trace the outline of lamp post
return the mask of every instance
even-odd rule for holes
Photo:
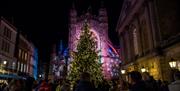
[[[7,61],[3,61],[3,64],[6,65],[7,63]]]
[[[170,67],[174,69],[176,69],[177,65],[177,61],[176,63],[175,59],[171,58],[171,61],[169,63]]]
[[[122,69],[121,71],[122,72],[120,73],[124,75],[126,72],[126,70]]]
[[[142,74],[143,73],[147,71],[146,70],[143,66],[141,69]]]
[[[169,65],[171,69],[171,73],[170,76],[171,74],[171,79],[170,79],[173,83],[174,79],[174,73],[176,72],[177,68],[177,60],[176,60],[173,58],[171,58],[170,62],[169,60]]]
[[[3,61],[3,75],[5,73],[6,69],[6,67],[7,61],[5,61],[7,60]]]

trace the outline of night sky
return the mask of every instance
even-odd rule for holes
[[[0,2],[0,15],[4,17],[8,20],[12,22],[17,28],[19,30],[24,34],[26,35],[28,39],[32,41],[38,49],[39,51],[39,59],[43,61],[49,61],[49,56],[51,51],[52,45],[53,44],[57,43],[61,40],[63,40],[67,47],[68,37],[68,18],[69,10],[71,7],[73,1],[75,4],[75,6],[78,12],[78,14],[80,14],[85,11],[91,5],[92,9],[92,13],[97,14],[98,11],[97,11],[100,6],[100,0],[55,0],[26,0],[5,0]],[[111,40],[115,45],[116,45],[120,44],[118,42],[117,33],[115,32],[115,28],[117,24],[118,17],[119,17],[122,5],[122,0],[104,0],[105,4],[106,9],[107,8],[109,23],[109,36]]]

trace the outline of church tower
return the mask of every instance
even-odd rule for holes
[[[105,35],[107,34],[108,35],[108,18],[106,8],[104,7],[104,3],[105,2],[101,1],[101,6],[99,10],[99,14],[98,14],[100,25],[101,31],[102,33],[100,34]],[[107,37],[106,39],[108,39],[108,36]]]
[[[73,2],[72,7],[70,10],[69,18],[70,16],[69,20],[69,24],[70,22],[69,27],[69,44],[68,42],[69,46],[69,49],[72,50],[73,50],[74,45],[75,45],[73,41],[75,41],[76,37],[75,39],[75,36],[73,36],[76,32],[76,26],[77,18],[76,20],[77,14],[77,12],[75,8],[75,4]]]
[[[118,54],[111,44],[112,44],[109,39],[108,34],[108,18],[106,9],[104,6],[103,2],[102,1],[100,9],[98,11],[98,15],[93,15],[91,9],[91,7],[88,8],[86,13],[81,14],[83,15],[77,16],[77,13],[74,3],[70,11],[69,20],[69,51],[72,52],[72,51],[74,52],[78,51],[75,49],[77,48],[78,40],[80,39],[80,35],[82,30],[83,25],[85,21],[86,20],[89,25],[90,29],[90,33],[91,32],[93,37],[94,37],[97,44],[96,44],[98,52],[98,55],[100,58],[99,62],[102,63],[102,67],[103,71],[102,72],[104,75],[105,79],[111,79],[114,75],[113,71],[114,69],[113,67],[118,65],[120,61],[118,57],[115,56],[118,55]],[[116,70],[118,70],[117,68]],[[116,76],[118,76],[117,74]]]

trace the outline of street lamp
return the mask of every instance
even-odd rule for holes
[[[3,64],[6,65],[7,63],[7,61],[3,61]]]
[[[43,76],[40,74],[39,77],[40,78]]]
[[[142,74],[143,73],[147,71],[146,70],[143,66],[141,69]]]
[[[171,61],[170,59],[169,64],[171,68],[171,80],[174,81],[175,80],[174,77],[174,73],[178,70],[177,67],[178,61],[173,58],[171,58]]]
[[[169,63],[170,67],[172,68],[176,68],[177,64],[177,63],[172,57],[171,60]]]
[[[122,69],[121,72],[123,74],[125,74],[126,70]]]

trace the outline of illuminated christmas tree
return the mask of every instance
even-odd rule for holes
[[[90,75],[91,79],[90,79],[95,85],[96,86],[100,83],[101,83],[103,77],[102,75],[101,64],[98,62],[99,60],[97,49],[97,44],[93,36],[92,37],[92,32],[90,32],[90,29],[87,22],[85,22],[83,26],[79,41],[78,42],[77,48],[77,52],[74,52],[73,55],[73,60],[71,64],[71,68],[70,72],[68,76],[69,78],[72,82],[73,83],[81,78],[80,77],[80,76],[82,72],[88,72]]]

